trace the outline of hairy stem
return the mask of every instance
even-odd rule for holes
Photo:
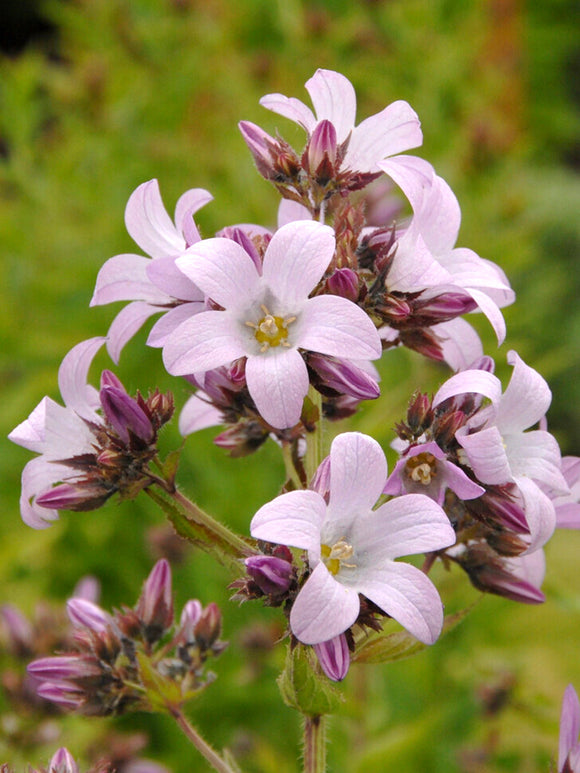
[[[326,770],[326,716],[305,716],[304,723],[304,773],[324,773]]]
[[[238,773],[238,769],[232,767],[205,741],[190,723],[181,711],[176,708],[171,708],[170,712],[178,725],[186,737],[215,770],[219,773]]]

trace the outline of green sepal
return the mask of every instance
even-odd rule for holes
[[[165,481],[172,485],[174,485],[183,447],[183,444],[180,448],[170,452],[160,466],[160,471],[162,476]]]
[[[148,657],[143,652],[137,652],[136,655],[139,666],[139,674],[141,683],[145,689],[146,693],[146,698],[152,710],[159,712],[171,712],[172,707],[177,708],[181,706],[184,701],[180,687],[175,681],[161,675],[155,668]]]
[[[284,702],[290,707],[299,711],[304,715],[314,717],[334,713],[344,699],[341,693],[319,671],[317,662],[312,648],[298,644],[295,648],[288,647],[285,667],[277,682]]]
[[[408,632],[403,630],[389,633],[382,632],[374,633],[362,640],[351,657],[351,662],[366,663],[386,663],[406,658],[422,652],[429,646],[421,642]],[[472,604],[468,607],[445,617],[442,629],[441,636],[447,633],[458,625],[471,611],[476,604]]]

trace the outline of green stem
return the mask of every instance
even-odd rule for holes
[[[305,466],[307,481],[310,481],[324,457],[324,422],[322,412],[322,395],[311,386],[308,395],[311,401],[318,411],[318,418],[316,422],[314,431],[307,435],[307,446],[305,458]]]
[[[326,716],[305,716],[304,721],[304,773],[324,773],[326,770]]]
[[[218,773],[238,773],[237,769],[230,766],[201,736],[189,722],[179,709],[171,707],[170,712],[178,725],[186,737],[208,762]]]
[[[303,489],[303,485],[299,475],[295,467],[292,455],[292,445],[288,443],[282,443],[282,452],[287,478],[291,480],[297,490]]]
[[[251,544],[206,513],[177,490],[169,490],[163,486],[161,490],[150,487],[145,492],[163,509],[178,534],[182,537],[213,555],[223,564],[227,565],[236,575],[243,574],[241,560],[258,552]]]

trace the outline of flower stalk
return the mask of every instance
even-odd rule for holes
[[[191,743],[218,773],[239,773],[239,767],[233,767],[220,756],[203,738],[191,724],[179,708],[175,707],[170,707],[169,712],[185,736]]]
[[[304,773],[324,773],[326,770],[326,718],[323,714],[318,716],[305,716],[304,723]]]

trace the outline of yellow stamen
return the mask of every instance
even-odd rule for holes
[[[436,458],[428,452],[424,452],[408,459],[406,465],[407,473],[413,481],[426,486],[430,484],[433,477],[437,476]]]
[[[342,538],[331,546],[324,544],[321,545],[321,553],[322,559],[331,574],[336,575],[342,566],[349,568],[355,568],[357,564],[348,563],[344,560],[352,557],[354,550],[352,546],[346,542],[345,538]]]

